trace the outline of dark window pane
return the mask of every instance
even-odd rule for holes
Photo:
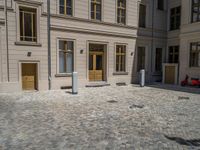
[[[97,13],[96,16],[96,18],[97,20],[101,20],[101,13]]]
[[[72,7],[72,0],[67,0],[67,7]]]
[[[67,8],[67,15],[70,15],[71,17],[72,13],[72,8]]]
[[[96,55],[96,70],[102,70],[103,69],[103,65],[101,64],[103,64],[102,60],[103,58],[102,57],[104,56],[100,55]]]
[[[93,55],[90,55],[89,58],[89,70],[93,70]]]
[[[146,25],[146,6],[141,4],[140,3],[139,16],[139,27],[145,27]]]
[[[170,15],[170,30],[175,30],[180,28],[181,16],[181,7],[179,6],[180,7],[172,8],[170,12],[171,12]]]
[[[191,12],[192,10],[192,15],[191,19],[193,19],[190,21],[195,22],[199,22],[200,20],[200,0],[192,0],[192,5]]]
[[[67,41],[67,50],[69,51],[73,51],[74,49],[73,45],[74,47],[73,41]]]
[[[64,6],[60,6],[60,14],[64,14]]]
[[[60,5],[64,5],[64,0],[60,0]]]
[[[65,50],[65,41],[61,41],[60,39],[59,44],[59,49],[61,50]]]
[[[200,42],[194,42],[196,43],[191,43],[191,44],[190,48],[191,46],[190,53],[190,66],[193,67],[200,67],[200,43],[199,45]]]
[[[179,63],[179,46],[170,46],[169,49],[168,62],[171,63]]]
[[[159,10],[164,10],[164,0],[157,0],[158,3],[156,4],[159,6],[157,6]]]
[[[65,73],[66,69],[65,62],[65,53],[61,51],[59,53],[59,72],[61,73]]]

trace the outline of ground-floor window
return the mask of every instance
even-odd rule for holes
[[[179,61],[179,46],[170,46],[169,48],[168,61],[170,63],[178,63]]]
[[[72,73],[73,69],[73,58],[74,46],[74,42],[72,41],[59,40],[59,73]]]
[[[155,62],[155,71],[157,72],[161,72],[162,70],[162,48],[156,48]]]
[[[137,71],[140,71],[141,69],[145,69],[145,47],[138,47],[137,54]]]
[[[193,42],[195,43],[191,43],[190,50],[190,66],[193,67],[200,67],[200,42]]]
[[[116,45],[116,72],[125,72],[126,70],[126,45]]]

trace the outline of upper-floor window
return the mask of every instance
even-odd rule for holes
[[[91,19],[97,20],[101,20],[102,16],[101,12],[102,6],[102,1],[100,0],[91,0]]]
[[[117,0],[117,22],[122,24],[126,24],[126,0]]]
[[[157,8],[160,10],[164,10],[164,0],[157,0]]]
[[[146,26],[146,6],[142,4],[140,4],[139,11],[139,27],[141,27],[145,28]]]
[[[192,12],[192,15],[191,19],[193,20],[190,21],[195,22],[199,22],[200,20],[200,0],[192,0],[192,10],[191,8]]]
[[[169,48],[168,61],[170,63],[178,63],[179,61],[179,46],[170,46]]]
[[[193,42],[195,43],[191,43],[190,50],[190,66],[193,67],[200,67],[200,42]]]
[[[68,41],[63,40],[59,40],[59,73],[72,73],[73,69],[73,61],[74,45],[74,41],[66,40]]]
[[[180,6],[178,7],[172,8],[170,11],[170,30],[175,30],[180,28],[181,16],[181,7]]]
[[[126,45],[116,45],[116,72],[125,72],[126,70]]]
[[[72,16],[73,14],[73,0],[60,0],[59,5],[59,10],[60,14],[62,14]]]
[[[37,42],[37,9],[33,8],[25,7],[19,7],[20,29],[20,41],[24,41]]]

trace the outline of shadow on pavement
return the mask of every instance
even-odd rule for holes
[[[172,137],[165,135],[164,134],[165,138],[167,138],[169,140],[174,141],[181,145],[191,146],[200,147],[200,139],[194,139],[188,140],[178,137]]]
[[[151,85],[145,85],[148,87],[157,88],[162,89],[175,91],[184,92],[195,94],[200,94],[200,88],[196,87],[183,87],[178,85],[174,85],[160,84],[153,84]]]

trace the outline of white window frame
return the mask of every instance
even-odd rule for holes
[[[115,6],[116,7],[115,10],[116,11],[115,14],[116,14],[115,17],[115,22],[118,24],[123,25],[127,25],[128,23],[128,8],[129,2],[130,1],[126,0],[126,13],[125,20],[125,24],[119,23],[118,23],[117,19],[118,21],[118,0],[116,0],[115,3],[116,3]]]
[[[56,74],[61,75],[72,75],[72,73],[60,73],[59,66],[60,68],[59,63],[59,50],[60,52],[59,47],[59,41],[72,41],[74,45],[73,60],[75,62],[72,62],[73,64],[74,71],[76,71],[76,40],[71,38],[57,38],[57,55],[56,59],[57,57],[56,63],[57,61],[56,70]]]
[[[127,73],[128,71],[128,43],[124,43],[116,42],[114,45],[114,73]],[[125,55],[125,71],[122,71],[120,72],[116,70],[116,53],[117,55],[116,51],[118,49],[116,49],[118,44],[119,45],[122,46],[120,45],[126,46]]]
[[[64,16],[71,16],[71,17],[75,16],[75,2],[76,1],[72,0],[72,15],[62,14],[60,14],[60,1],[58,0],[57,6],[57,10],[58,10],[57,14]]]
[[[100,22],[104,21],[104,0],[101,0],[101,7],[102,5],[101,10],[101,20],[92,19],[91,16],[91,0],[88,1],[89,5],[88,3],[89,10],[88,8],[89,12],[89,14],[88,15],[90,16],[88,16],[89,20]]]
[[[19,3],[16,3],[16,22],[17,32],[16,41],[20,43],[40,43],[41,39],[40,38],[40,17],[39,17],[41,13],[40,10],[41,10],[41,6],[35,5],[36,4],[31,4],[27,5]],[[36,16],[37,14],[36,20],[37,24],[36,22],[36,30],[37,30],[36,32],[37,42],[27,41],[21,41],[20,38],[20,19],[19,15],[20,17],[20,13],[19,9],[20,7],[24,7],[36,9],[36,14],[37,12]]]

